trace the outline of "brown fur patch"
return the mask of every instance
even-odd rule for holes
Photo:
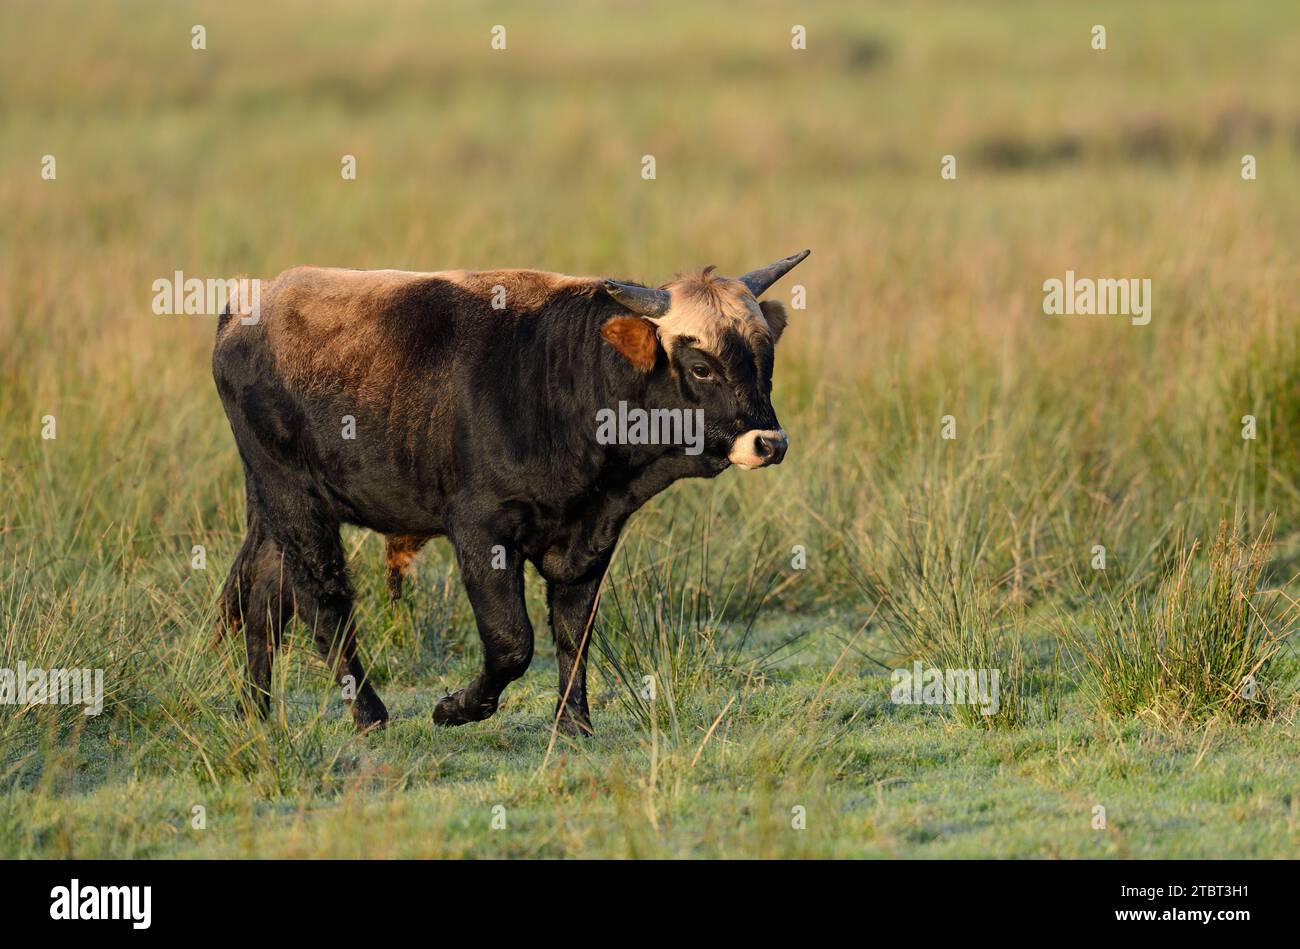
[[[527,270],[408,272],[391,270],[359,271],[301,266],[284,272],[261,292],[261,322],[244,326],[233,318],[222,335],[264,335],[284,376],[308,387],[340,382],[366,402],[389,405],[399,393],[395,392],[407,355],[403,347],[392,344],[391,337],[399,325],[390,318],[386,328],[376,317],[405,309],[426,287],[433,296],[438,285],[478,297],[489,307],[496,298],[503,302],[502,316],[525,314],[542,306],[557,293],[574,290],[594,293],[603,286],[602,280]],[[445,314],[402,314],[396,319],[437,318]]]
[[[643,372],[649,372],[653,370],[657,360],[658,345],[655,327],[649,320],[634,316],[620,316],[609,319],[602,325],[601,336],[636,368]]]

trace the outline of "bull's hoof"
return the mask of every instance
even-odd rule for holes
[[[352,706],[352,714],[358,733],[365,734],[383,729],[386,725],[389,719],[388,711],[382,701],[375,697],[368,702],[355,701]]]
[[[252,713],[247,716],[250,721],[263,722],[269,720],[271,712],[271,697],[268,691],[252,688],[247,694],[248,701],[247,712]]]
[[[559,715],[558,730],[567,736],[589,738],[594,736],[594,730],[589,715],[585,711],[566,707]]]
[[[489,699],[467,708],[464,702],[465,689],[453,694],[443,697],[438,703],[433,713],[433,720],[435,724],[452,727],[483,720],[494,714],[497,708],[497,701]]]
[[[433,720],[435,724],[447,727],[452,727],[468,723],[471,720],[464,716],[459,701],[459,693],[452,695],[445,696],[438,702],[433,713]]]

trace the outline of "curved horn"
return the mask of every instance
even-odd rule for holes
[[[806,250],[788,257],[762,268],[750,272],[739,278],[756,298],[810,254],[810,250]]]
[[[605,290],[621,305],[632,312],[645,317],[658,317],[667,312],[670,306],[671,298],[668,291],[630,285],[607,279],[604,283]]]

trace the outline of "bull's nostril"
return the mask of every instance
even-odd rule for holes
[[[775,429],[755,431],[751,429],[736,440],[728,460],[744,468],[757,468],[780,464],[786,453],[788,442],[784,430]]]
[[[779,464],[785,456],[788,445],[788,441],[783,431],[782,431],[768,438],[769,448],[769,453],[766,459],[768,464]]]

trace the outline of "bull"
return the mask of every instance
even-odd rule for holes
[[[247,697],[257,714],[269,715],[272,662],[284,628],[294,614],[312,630],[318,649],[341,685],[359,731],[381,727],[389,715],[358,660],[354,599],[339,528],[350,523],[387,535],[389,593],[397,596],[411,560],[428,539],[445,535],[452,544],[482,643],[483,668],[466,687],[438,701],[432,720],[448,726],[483,720],[495,713],[504,687],[527,671],[533,652],[533,629],[525,607],[523,565],[530,561],[544,579],[559,671],[558,725],[570,734],[591,734],[584,650],[606,569],[628,517],[679,478],[716,476],[731,465],[753,470],[782,462],[788,441],[770,402],[775,348],[788,319],[781,302],[756,299],[809,254],[806,250],[733,280],[708,269],[659,286],[525,270],[419,273],[302,267],[286,271],[263,288],[255,316],[232,298],[218,318],[212,373],[239,452],[245,480],[247,530],[217,604],[223,630],[242,633],[247,652]],[[597,437],[597,413],[620,405],[697,412],[702,422],[698,448]]]

